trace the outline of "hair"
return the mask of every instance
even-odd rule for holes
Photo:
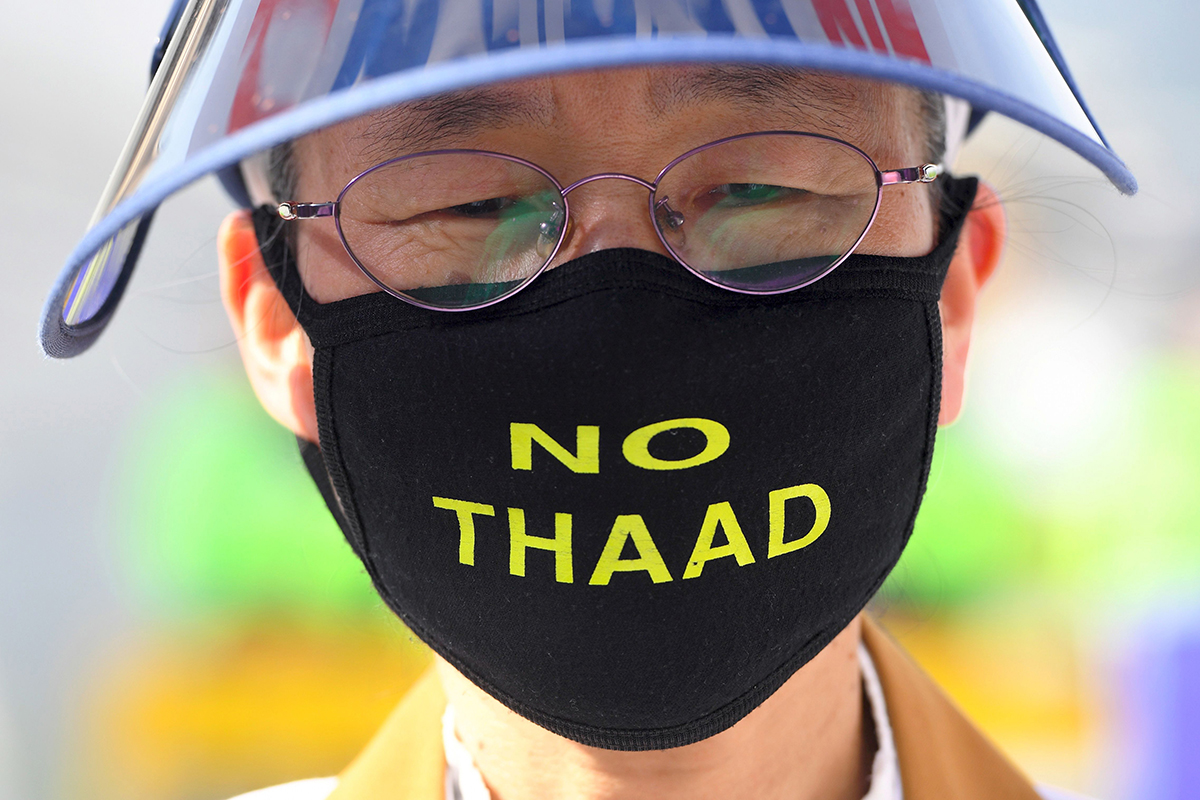
[[[931,91],[917,91],[918,111],[925,125],[924,158],[930,163],[941,164],[946,153],[947,127],[946,102],[945,96],[940,93]],[[950,200],[942,182],[934,181],[928,185],[931,193],[931,204],[934,211],[934,216],[939,225],[941,220],[959,209],[950,208]]]
[[[298,177],[291,141],[287,141],[274,147],[269,151],[264,168],[267,186],[273,199],[278,202],[293,200],[297,191]]]
[[[925,138],[923,152],[923,157],[931,163],[939,163],[945,154],[947,131],[945,96],[940,93],[931,91],[917,91],[918,110],[925,124]]]

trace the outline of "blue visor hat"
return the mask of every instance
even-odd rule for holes
[[[737,62],[820,70],[901,83],[967,101],[975,121],[988,111],[1003,113],[1070,147],[1101,170],[1123,194],[1136,192],[1136,180],[1108,144],[1087,109],[1034,0],[186,0],[177,1],[155,52],[150,90],[87,231],[70,256],[44,306],[40,336],[46,355],[66,359],[86,350],[110,320],[135,265],[156,207],[174,192],[213,172],[238,204],[252,204],[239,163],[290,139],[377,109],[447,91],[554,72],[662,63]]]

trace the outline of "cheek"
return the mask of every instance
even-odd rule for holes
[[[857,252],[867,254],[879,254],[912,257],[928,254],[936,244],[934,211],[929,187],[921,185],[884,186],[880,208],[874,223]]]
[[[332,221],[328,219],[304,221],[296,239],[296,253],[300,274],[307,291],[313,299],[321,304],[379,291],[378,287],[358,268],[343,246]]]

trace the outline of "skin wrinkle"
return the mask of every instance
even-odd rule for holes
[[[844,81],[815,71],[780,67],[735,64],[694,67],[663,67],[648,92],[651,109],[660,116],[679,106],[697,106],[707,101],[733,103],[753,114],[756,103],[786,107],[799,116],[821,116],[835,133],[848,128],[841,118],[847,108],[864,99],[861,94],[847,88]],[[452,92],[403,104],[373,114],[371,123],[359,135],[363,155],[378,162],[405,152],[426,150],[447,139],[463,138],[479,130],[504,128],[522,122],[544,128],[553,127],[555,105],[544,89],[521,92],[502,86]],[[926,123],[925,160],[938,162],[944,150],[945,120],[941,94],[909,90],[917,96],[917,110]],[[297,179],[290,141],[273,148],[267,167],[269,184],[277,200],[294,198]]]
[[[553,126],[553,111],[549,106],[543,93],[536,91],[516,91],[510,88],[496,87],[451,92],[393,107],[375,115],[371,124],[355,137],[362,145],[364,156],[386,160],[399,154],[397,150],[412,152],[438,148],[443,141],[467,137],[481,130],[495,130],[523,124],[544,128]]]
[[[861,800],[874,749],[855,652],[861,622],[857,619],[755,711],[727,731],[682,749],[622,754],[578,746],[514,715],[443,662],[439,666],[447,693],[455,704],[460,734],[498,800],[553,796],[569,800],[627,800],[644,797],[685,800]],[[507,86],[533,96],[535,111],[502,126],[468,131],[452,112],[443,127],[425,119],[427,133],[450,138],[443,145],[502,151],[539,163],[564,183],[597,172],[620,171],[652,177],[666,162],[692,147],[736,133],[775,128],[831,133],[865,149],[883,168],[915,165],[926,159],[929,131],[920,92],[851,78],[819,75],[806,106],[780,100],[779,83],[813,78],[780,70],[751,70],[740,84],[705,68],[635,68],[559,76]],[[231,213],[218,237],[222,290],[250,381],[267,412],[298,435],[316,442],[317,427],[312,384],[312,348],[265,269],[248,212]],[[962,398],[964,369],[976,294],[1000,259],[1004,215],[985,188],[978,209],[968,219],[942,294],[945,357],[941,423],[952,422]],[[296,141],[275,165],[290,160],[296,201],[317,202],[333,199],[348,179],[373,164],[363,151],[369,141],[354,138],[389,115],[402,126],[411,105],[340,124]],[[607,246],[661,250],[646,214],[644,191],[625,181],[597,181],[570,195],[576,229],[571,246],[555,263]],[[377,290],[346,255],[330,219],[290,225],[303,281],[318,303]],[[912,256],[928,252],[934,243],[935,198],[928,185],[886,188],[880,215],[860,251]],[[710,81],[714,95],[701,99],[686,86]],[[504,102],[487,109],[497,125]],[[731,98],[732,85],[747,90]]]
[[[443,141],[468,137],[482,130],[497,130],[523,123],[544,129],[554,127],[559,103],[548,90],[544,79],[518,89],[503,86],[456,91],[399,105],[380,113],[357,137],[363,144],[363,155],[382,159],[439,147]],[[858,100],[854,92],[810,71],[747,65],[720,65],[701,68],[697,76],[694,68],[676,67],[648,87],[648,100],[655,114],[670,114],[682,107],[694,107],[709,103],[729,103],[751,113],[763,105],[783,106],[798,114],[814,116],[814,112],[830,121],[832,129],[840,129],[838,113]]]
[[[537,78],[406,104],[337,125],[295,141],[292,154],[298,178],[294,199],[304,202],[328,202],[355,175],[385,159],[434,147],[493,150],[524,158],[548,170],[564,185],[597,172],[622,172],[652,179],[670,160],[690,149],[724,137],[759,130],[802,130],[841,138],[863,149],[884,169],[922,164],[927,136],[918,92],[904,87],[842,76],[725,65],[611,69],[604,80],[586,72]],[[635,246],[665,254],[645,211],[642,190],[622,181],[598,181],[571,193],[573,235],[550,268],[584,253],[615,246]],[[879,215],[858,252],[921,255],[931,250],[935,239],[935,199],[928,185],[886,187]],[[332,225],[316,222],[294,226],[295,244],[303,251],[306,238],[322,253],[325,269],[317,275],[302,258],[300,272],[310,293],[321,303],[378,290],[342,249]],[[465,101],[482,104],[482,117],[461,104]]]
[[[872,119],[887,95],[898,91],[914,96],[913,107],[926,117],[934,114],[933,106],[916,91],[868,81],[852,81],[807,70],[749,65],[719,65],[713,66],[664,68],[646,88],[646,102],[655,115],[666,115],[711,104],[730,105],[752,115],[766,107],[786,110],[800,119],[819,121],[820,132],[838,136],[854,129],[854,121],[845,119],[846,108],[856,108],[862,118]],[[472,137],[482,131],[495,131],[524,125],[545,130],[556,126],[563,101],[554,96],[550,78],[521,81],[519,86],[505,85],[451,92],[402,104],[371,115],[371,122],[355,135],[364,162],[376,163],[404,154],[446,147],[451,143]],[[944,137],[931,130],[929,140],[933,145]],[[933,129],[940,128],[941,120],[931,120]],[[883,170],[895,165],[880,164]]]
[[[759,105],[783,106],[800,115],[813,115],[814,111],[831,122],[832,127],[839,128],[839,115],[856,100],[854,93],[818,72],[806,70],[754,65],[715,65],[697,69],[680,68],[669,72],[650,93],[658,113],[666,113],[672,106],[689,105],[694,106],[709,102],[728,102],[752,112]]]

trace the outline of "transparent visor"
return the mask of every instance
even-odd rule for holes
[[[751,62],[833,71],[898,82],[961,97],[978,110],[997,110],[1059,139],[1099,166],[1122,191],[1134,191],[1133,177],[1109,149],[1056,61],[1056,52],[1029,1],[1003,0],[192,0],[183,6],[135,127],[101,199],[87,235],[75,251],[46,307],[42,341],[50,355],[71,355],[87,346],[70,347],[63,337],[84,338],[107,321],[132,268],[152,210],[172,192],[209,172],[220,172],[250,156],[302,134],[383,107],[445,91],[548,72],[666,62]]]

